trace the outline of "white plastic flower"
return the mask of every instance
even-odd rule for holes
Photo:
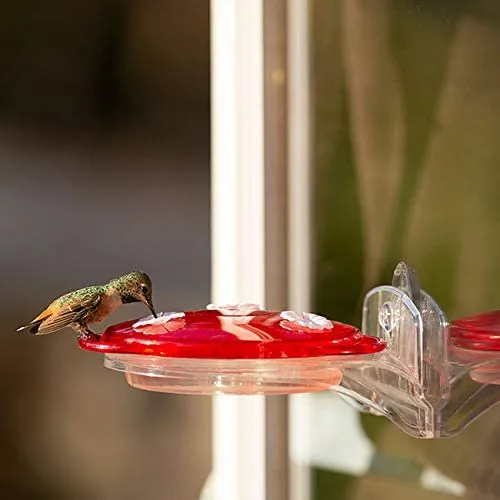
[[[135,329],[146,326],[151,325],[159,325],[168,323],[170,320],[184,318],[186,313],[180,312],[166,312],[164,313],[158,313],[156,318],[152,315],[144,318],[134,323],[132,326]]]
[[[292,311],[284,311],[279,315],[282,319],[294,324],[310,329],[315,330],[328,330],[333,329],[333,323],[325,317],[320,316],[313,313],[307,313],[305,312],[299,313]]]
[[[217,310],[226,316],[243,316],[259,310],[262,308],[258,304],[250,303],[243,303],[241,304],[226,304],[222,305],[210,304],[206,306],[206,309],[211,310]]]

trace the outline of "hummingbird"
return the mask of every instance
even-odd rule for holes
[[[114,279],[103,285],[95,285],[76,290],[66,294],[56,299],[42,312],[28,324],[17,329],[18,332],[26,331],[34,335],[43,335],[53,333],[68,326],[79,332],[79,338],[96,338],[95,334],[89,329],[88,325],[102,321],[123,304],[138,302],[144,303],[150,310],[155,318],[157,317],[152,300],[152,282],[148,275],[142,272],[134,271]]]

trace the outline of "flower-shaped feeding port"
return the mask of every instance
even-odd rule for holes
[[[206,310],[213,310],[217,311],[221,314],[227,316],[243,316],[262,309],[258,304],[249,303],[235,304],[227,304],[219,305],[211,303],[207,305]]]
[[[362,365],[346,366],[341,384],[332,388],[363,411],[385,416],[411,436],[423,438],[447,437],[457,434],[476,418],[500,401],[500,311],[478,315],[449,323],[443,311],[430,295],[420,288],[415,273],[404,263],[400,263],[395,270],[392,286],[378,286],[366,294],[363,307],[362,332],[385,341],[387,346],[383,353],[375,359],[369,359]]]
[[[156,335],[177,330],[181,327],[185,325],[185,313],[174,312],[166,313],[158,313],[156,317],[152,315],[135,322],[132,325],[133,330],[147,335]]]
[[[162,313],[156,318],[150,317],[137,321],[130,321],[110,327],[97,339],[81,339],[78,344],[85,350],[104,353],[106,367],[124,372],[127,380],[134,387],[154,391],[189,394],[283,394],[322,391],[340,383],[345,366],[359,363],[380,353],[386,344],[380,339],[363,335],[357,328],[312,314],[263,310],[255,304],[211,306],[204,310]]]
[[[298,313],[291,311],[284,311],[279,314],[282,320],[279,324],[283,327],[293,331],[304,331],[327,330],[333,330],[333,323],[329,320],[321,316],[311,313]]]

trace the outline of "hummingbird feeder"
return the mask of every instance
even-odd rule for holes
[[[123,372],[131,386],[145,390],[187,394],[287,394],[332,390],[362,411],[386,417],[412,437],[434,438],[454,435],[500,400],[500,310],[450,322],[433,297],[420,288],[415,272],[403,262],[396,267],[391,285],[379,286],[369,291],[364,298],[361,329],[310,313],[265,310],[254,304],[226,305],[210,305],[204,310],[160,313],[156,319],[152,316],[111,326],[97,339],[85,338],[78,340],[81,349],[105,353],[105,366]]]
[[[226,305],[218,306],[211,304],[206,309],[182,312],[159,313],[157,318],[150,316],[142,320],[125,322],[106,329],[99,339],[82,339],[78,342],[83,349],[105,353],[105,366],[125,373],[127,381],[134,387],[153,391],[188,394],[284,394],[325,390],[340,383],[344,366],[372,357],[385,348],[383,340],[363,335],[356,327],[332,321],[314,314],[263,310],[256,304]]]

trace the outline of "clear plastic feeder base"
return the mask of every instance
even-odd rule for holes
[[[341,382],[342,372],[335,360],[330,357],[315,359],[294,359],[230,360],[208,359],[166,358],[135,355],[125,355],[105,354],[105,367],[124,372],[127,382],[135,388],[151,391],[170,393],[187,394],[275,395],[323,391]]]

